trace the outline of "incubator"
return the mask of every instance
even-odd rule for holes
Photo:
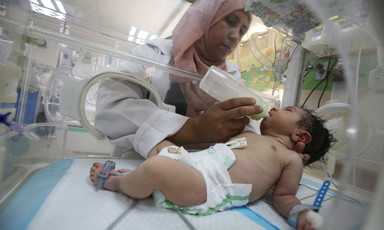
[[[111,1],[39,0],[0,0],[0,122],[0,229],[171,229],[292,229],[270,204],[270,193],[261,200],[240,209],[230,210],[203,217],[190,216],[166,210],[158,210],[150,199],[139,201],[104,191],[96,191],[88,181],[88,171],[93,162],[114,158],[119,168],[136,168],[144,159],[131,148],[125,148],[120,157],[112,156],[116,149],[94,125],[98,88],[105,82],[111,80],[126,81],[138,98],[148,98],[161,110],[175,111],[174,107],[164,102],[166,95],[157,89],[168,81],[156,81],[155,76],[163,73],[192,81],[196,84],[204,77],[168,66],[166,60],[147,60],[131,53],[137,45],[149,44],[157,38],[169,38],[176,23],[193,1],[177,0],[147,1]],[[319,213],[323,220],[322,229],[381,229],[384,224],[381,217],[384,205],[384,148],[382,142],[384,138],[384,89],[384,31],[382,27],[384,4],[381,0],[249,0],[246,8],[254,15],[252,28],[228,59],[241,73],[237,83],[266,102],[265,107],[306,106],[328,120],[327,126],[338,140],[329,152],[325,160],[305,169],[297,196],[304,203],[312,204],[324,181],[331,180],[331,184]]]

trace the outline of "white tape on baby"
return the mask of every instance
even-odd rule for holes
[[[302,212],[311,210],[315,209],[315,207],[311,205],[303,204],[298,204],[294,206],[293,206],[290,211],[288,217],[288,223],[292,226],[296,228],[297,228],[298,221],[299,217]]]
[[[247,147],[247,141],[245,137],[240,138],[234,139],[233,139],[225,143],[226,145],[232,149],[238,148],[242,148]]]

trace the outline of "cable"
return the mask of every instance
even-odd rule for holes
[[[329,58],[328,61],[327,72],[325,77],[326,81],[326,83],[323,89],[318,101],[317,108],[321,107],[320,106],[321,100],[325,92],[328,85],[329,73],[330,62],[331,58]]]
[[[111,230],[116,227],[117,224],[121,222],[121,220],[125,218],[125,216],[131,212],[135,207],[138,203],[138,200],[135,199],[131,205],[116,219],[112,223],[107,229],[107,230]]]
[[[329,68],[330,66],[331,58],[329,58],[328,63],[328,67],[326,77],[326,85],[325,85],[323,90],[318,101],[317,109],[318,108],[320,107],[320,103],[323,96],[327,88],[329,80],[329,75],[332,70],[336,65],[338,61],[338,58],[336,58],[334,63],[332,67],[330,68]]]
[[[324,77],[311,91],[301,106],[302,107],[304,107],[306,103],[312,94],[319,86],[325,79]]]
[[[182,220],[188,227],[188,228],[192,230],[196,230],[196,229],[193,225],[184,215],[185,214],[182,214],[180,210],[176,210],[176,212],[178,215]]]
[[[304,106],[312,94],[320,85],[322,83],[326,80],[328,81],[329,74],[331,71],[335,66],[338,60],[338,59],[337,57],[334,63],[330,69],[329,65],[330,67],[331,56],[328,61],[328,65],[327,72],[326,76],[313,88],[310,93],[305,100],[301,106],[302,107]],[[326,88],[325,86],[324,90],[324,92]],[[321,99],[322,95],[320,98]],[[327,84],[326,85],[327,87]]]
[[[325,78],[326,78],[326,83],[322,92],[319,98],[317,108],[321,107],[320,106],[321,101],[324,94],[328,85],[329,80],[329,76],[327,74]]]
[[[303,79],[304,81],[306,77],[311,70],[309,70],[304,74]]]

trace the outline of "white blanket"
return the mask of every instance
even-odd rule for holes
[[[88,177],[90,168],[93,162],[98,161],[102,162],[106,160],[94,159],[75,159],[69,168],[43,202],[31,221],[23,224],[30,229],[42,230],[47,229],[63,230],[74,229],[90,230],[101,229],[154,229],[158,230],[181,229],[250,229],[254,230],[261,229],[292,229],[287,223],[285,219],[278,214],[270,204],[270,198],[267,194],[263,199],[248,205],[244,208],[235,209],[204,216],[179,215],[176,211],[156,208],[151,198],[137,201],[121,194],[103,190],[96,191],[95,185],[90,182]],[[303,203],[312,204],[318,190],[312,188],[320,187],[321,185],[306,179],[301,181],[306,184],[300,186],[297,196]],[[143,161],[139,160],[116,160],[116,169],[125,168],[134,169]],[[332,205],[334,193],[330,192],[325,198],[320,214],[324,215]],[[6,222],[21,221],[16,216],[12,218],[7,218]],[[20,214],[28,209],[28,202],[20,209]],[[350,227],[357,226],[356,220],[351,220]],[[346,218],[349,214],[339,214],[341,218]],[[16,229],[18,225],[2,225],[11,226]],[[126,212],[125,217],[119,217]],[[350,204],[356,206],[355,202]],[[6,216],[13,216],[12,213]],[[43,177],[39,180],[44,181]]]

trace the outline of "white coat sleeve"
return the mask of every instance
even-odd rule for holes
[[[95,122],[95,127],[107,137],[113,145],[132,148],[146,158],[150,150],[157,144],[168,136],[175,134],[185,123],[188,118],[172,112],[161,110],[151,101],[143,98],[147,98],[148,91],[137,85],[124,80],[109,79],[102,82],[98,91],[97,100]],[[131,73],[136,77],[141,77],[145,76],[145,68],[137,64],[127,62],[123,66],[123,71]],[[146,46],[141,46],[134,54],[149,59],[156,60],[157,50]]]

